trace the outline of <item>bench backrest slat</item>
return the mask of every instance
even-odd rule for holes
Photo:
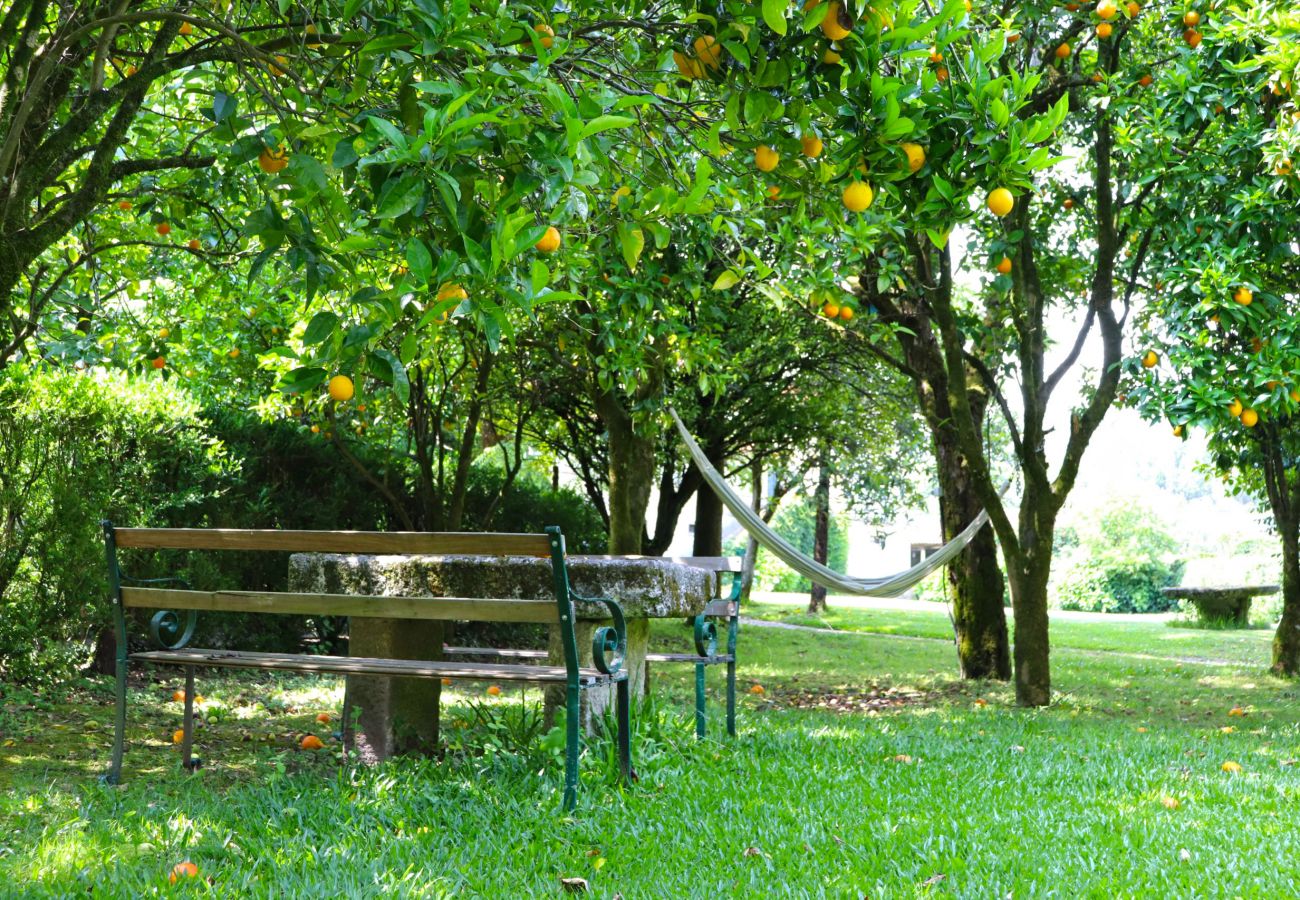
[[[554,623],[559,621],[557,604],[552,600],[490,599],[400,597],[278,592],[232,591],[200,591],[156,588],[122,587],[121,596],[124,607],[288,614],[306,614],[452,621],[458,620],[513,622]]]
[[[551,555],[550,538],[544,534],[320,531],[218,529],[116,528],[114,532],[117,547],[122,548],[315,552],[405,555],[481,555],[547,557]]]

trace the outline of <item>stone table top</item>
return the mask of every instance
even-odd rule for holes
[[[1194,587],[1186,586],[1161,588],[1162,592],[1167,596],[1179,599],[1195,600],[1199,598],[1240,599],[1262,595],[1276,593],[1279,589],[1279,585],[1259,585],[1255,586],[1237,585],[1236,586],[1202,587]]]
[[[509,599],[554,599],[551,561],[539,558],[455,555],[437,556],[401,556],[301,553],[291,555],[289,567],[289,590],[319,593],[385,596],[474,597]],[[713,572],[660,558],[569,558],[567,563],[571,588],[579,595],[609,597],[618,600],[628,619],[685,617],[702,613],[713,594]],[[575,610],[579,619],[601,619],[609,616],[601,604],[578,603]]]

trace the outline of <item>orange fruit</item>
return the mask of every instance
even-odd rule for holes
[[[851,32],[852,21],[840,2],[831,2],[824,18],[821,23],[821,30],[826,37],[833,41],[844,40]]]
[[[710,33],[696,39],[693,44],[696,55],[702,65],[707,69],[716,69],[720,66],[723,48]]]
[[[926,159],[925,149],[917,143],[906,142],[901,145],[907,159],[909,170],[914,173],[924,166]]]
[[[780,188],[774,185],[768,187],[766,192],[769,199],[774,200],[778,199],[780,195]]]
[[[1289,391],[1289,397],[1293,403],[1300,403],[1300,390],[1293,389]]]
[[[268,174],[277,174],[288,166],[288,153],[282,143],[275,148],[264,148],[258,157],[258,164],[261,169]]]
[[[198,875],[198,867],[192,862],[187,860],[174,866],[169,876],[169,883],[175,884],[180,878],[195,877]]]
[[[758,169],[763,172],[771,172],[777,167],[780,158],[778,152],[769,146],[765,145],[760,145],[755,150],[755,164]]]
[[[119,210],[127,211],[133,208],[133,204],[129,201],[123,200],[118,203]]]
[[[445,678],[440,679],[443,686],[450,686],[452,683],[452,679],[443,677]]]
[[[311,433],[316,434],[320,433],[320,429],[319,425],[313,424],[310,429]]]
[[[535,244],[535,249],[544,254],[550,254],[558,250],[561,244],[561,236],[559,230],[553,226],[548,226],[542,236]]]
[[[321,713],[316,716],[316,720],[318,723],[328,725],[332,721],[331,716],[327,713]]]
[[[188,248],[193,251],[198,251],[201,247],[201,242],[196,238],[194,239],[190,239],[187,243]]]
[[[817,158],[823,153],[823,141],[815,135],[808,134],[801,137],[801,151],[804,156],[811,158]]]
[[[1154,368],[1159,362],[1159,355],[1153,350],[1147,350],[1144,354],[1141,360],[1141,363],[1144,368]]]
[[[829,319],[833,319],[838,317],[841,308],[836,304],[832,302],[826,302],[822,308],[823,315]]]
[[[193,25],[187,21],[182,23],[178,31],[179,35],[184,36],[190,36],[193,32]]]
[[[1183,36],[1185,41],[1191,49],[1196,49],[1201,44],[1203,34],[1195,29],[1190,28],[1185,31]]]
[[[170,335],[170,329],[165,327],[158,330],[158,335],[159,339],[166,340]]]
[[[338,374],[329,379],[327,390],[331,399],[337,402],[346,402],[354,396],[355,390],[353,380],[344,374]]]
[[[1197,10],[1190,10],[1183,15],[1183,23],[1188,29],[1192,29],[1201,23],[1201,16]]]
[[[128,77],[136,75],[138,72],[138,67],[134,65],[128,65],[125,72]]]
[[[1143,87],[1149,87],[1153,82],[1153,77],[1149,74],[1144,74],[1139,80],[1139,84]]]
[[[839,310],[838,316],[841,320],[848,321],[854,317],[854,312],[852,308],[846,305],[841,307]]]
[[[874,199],[874,192],[868,184],[855,180],[845,187],[842,193],[842,201],[844,206],[852,212],[862,212],[870,207]]]
[[[271,63],[268,63],[268,71],[272,77],[277,78],[284,76],[288,73],[288,61],[286,57],[282,55],[276,55]]]
[[[1226,773],[1233,774],[1242,772],[1242,766],[1234,761],[1225,761],[1221,766],[1221,770]]]
[[[310,49],[318,49],[324,45],[319,42],[315,42],[310,39],[319,36],[319,30],[315,24],[309,23],[305,26],[304,33],[309,39],[305,45]]]
[[[166,222],[161,222],[156,227],[156,232],[161,236],[166,236],[170,234],[171,230],[171,226]]]
[[[1062,43],[1056,48],[1055,53],[1056,59],[1063,60],[1067,58],[1071,55],[1071,49],[1069,43]]]
[[[496,685],[491,685],[486,689],[486,693],[490,696],[499,696],[501,693],[501,688]]]
[[[1235,706],[1229,710],[1228,715],[1230,717],[1245,717],[1245,710],[1239,706]]]
[[[1073,209],[1075,205],[1074,199],[1066,197],[1062,204],[1063,208],[1068,211]]]
[[[763,686],[759,684],[754,684],[750,689],[750,693],[756,695],[761,695],[765,694],[765,690]]]
[[[1243,410],[1240,418],[1243,425],[1248,428],[1253,428],[1259,422],[1259,415],[1253,408],[1247,408]]]
[[[312,734],[308,734],[301,739],[300,744],[300,748],[304,750],[318,750],[323,748],[324,744],[319,738]]]
[[[936,78],[940,83],[945,82],[949,77],[949,71],[945,66],[941,66],[935,71]]]
[[[1180,424],[1173,427],[1172,432],[1174,437],[1181,437],[1184,431],[1184,427]]]
[[[1244,286],[1240,286],[1234,293],[1233,298],[1237,303],[1246,306],[1250,305],[1253,301],[1253,292],[1248,288]]]
[[[459,300],[468,300],[468,295],[465,289],[459,283],[446,283],[440,287],[436,298],[438,302],[441,302],[454,299]]]
[[[1165,809],[1176,810],[1180,808],[1180,801],[1176,798],[1169,796],[1163,796],[1161,802]]]
[[[200,694],[196,694],[194,701],[195,705],[202,705],[205,701],[205,697]]]
[[[1010,191],[1002,186],[990,191],[986,201],[989,210],[999,217],[1003,217],[1010,213],[1014,206],[1014,198]]]
[[[996,264],[996,271],[1003,275],[1009,275],[1012,270],[1012,262],[1010,258],[1005,256]]]
[[[672,56],[680,76],[688,82],[703,76],[703,67],[701,63],[681,51],[674,51]]]
[[[1228,406],[1228,411],[1235,417],[1240,417],[1244,408],[1242,403],[1238,399],[1234,399]]]
[[[1096,11],[1097,15],[1104,20],[1108,20],[1112,18],[1117,14],[1118,10],[1117,4],[1112,0],[1102,0],[1097,4]]]
[[[539,42],[542,47],[546,49],[552,48],[554,41],[554,31],[549,25],[543,24],[536,24],[533,29],[539,36]]]
[[[172,695],[171,698],[173,702],[183,702],[185,699],[185,692],[181,690],[175,690]],[[162,367],[155,364],[156,369]]]
[[[184,739],[184,733],[183,729],[177,729],[172,736],[172,740],[174,744],[181,744]]]
[[[241,353],[240,348],[233,348],[228,352],[228,356],[232,359],[235,359],[239,357]]]
[[[1126,7],[1130,17],[1135,17],[1139,14],[1141,7],[1139,3],[1134,0],[1130,0]]]
[[[943,61],[944,58],[942,53],[938,52],[936,48],[932,48],[929,55],[929,59],[931,63],[937,64]]]
[[[833,49],[828,48],[822,53],[821,62],[826,65],[832,65],[840,63],[842,59],[841,55]]]
[[[1017,42],[1020,38],[1020,34],[1017,32],[1011,32],[1006,35],[1006,42],[1009,44],[1013,44]]]
[[[1096,32],[1099,38],[1104,39],[1108,38],[1112,35],[1113,27],[1109,22],[1101,22],[1096,27]],[[1100,80],[1100,78],[1096,78],[1096,80]]]
[[[164,368],[166,364],[165,357],[160,356],[153,359],[151,365],[156,370],[160,370]],[[183,695],[178,698],[174,696],[174,700],[178,699],[183,700]]]

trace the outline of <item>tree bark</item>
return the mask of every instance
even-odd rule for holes
[[[1283,610],[1272,644],[1272,670],[1274,674],[1291,677],[1300,674],[1300,537],[1297,533],[1297,522],[1293,520],[1286,523],[1278,522],[1278,527],[1281,532],[1283,551],[1282,584]]]
[[[1011,658],[1004,602],[1004,580],[998,563],[995,537],[991,527],[985,526],[945,569],[950,592],[960,674],[962,678],[1010,680]],[[983,505],[971,482],[970,464],[961,453],[950,429],[939,429],[934,436],[936,467],[941,492],[940,507],[943,541],[952,540],[977,517]]]
[[[1054,498],[1027,486],[1021,502],[1019,527],[1020,543],[1016,551],[1007,555],[1015,628],[1014,643],[1015,687],[1018,704],[1026,706],[1044,706],[1050,703],[1051,689],[1049,621],[1047,595],[1055,527]]]
[[[816,561],[824,565],[828,562],[830,511],[830,474],[829,455],[823,446],[820,455],[818,469],[818,479],[814,495],[815,521],[813,556]],[[810,594],[808,612],[815,614],[823,612],[827,607],[827,590],[825,586],[814,582]]]
[[[596,405],[607,430],[609,449],[609,553],[615,555],[637,555],[642,554],[646,515],[655,471],[655,441],[637,433],[633,417],[612,393],[606,392],[598,397]]]
[[[696,490],[696,509],[693,545],[693,555],[711,557],[722,556],[722,537],[723,505],[715,492],[707,484],[703,484]],[[723,471],[725,461],[722,447],[716,444],[711,444],[705,448],[705,453],[709,461],[719,472]]]

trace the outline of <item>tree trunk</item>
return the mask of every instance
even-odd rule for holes
[[[693,546],[693,555],[698,556],[714,557],[722,555],[722,537],[723,505],[717,495],[705,482],[696,492],[696,510]],[[721,447],[715,445],[704,448],[709,461],[719,472],[723,471],[724,459]]]
[[[819,461],[817,486],[814,495],[815,523],[813,557],[818,562],[826,566],[828,560],[830,513],[830,476],[829,455],[823,447]],[[823,585],[814,582],[811,590],[808,612],[815,614],[823,612],[827,607],[827,588]]]
[[[1027,487],[1021,506],[1019,531],[1021,536],[1020,552],[1007,555],[1015,629],[1014,637],[1015,686],[1018,705],[1026,706],[1047,706],[1051,695],[1049,627],[1047,587],[1050,570],[1055,517],[1050,508],[1051,498],[1035,496],[1035,491]]]
[[[1272,643],[1272,670],[1276,675],[1293,676],[1300,674],[1300,533],[1300,522],[1277,519],[1277,526],[1281,533],[1283,552],[1282,582],[1283,612]]]
[[[952,600],[952,610],[960,673],[963,678],[1008,680],[1011,676],[1010,649],[1004,603],[1004,580],[998,564],[996,542],[992,528],[986,525],[945,569]],[[934,433],[936,468],[941,491],[940,506],[943,541],[952,540],[972,522],[981,510],[982,504],[972,483],[969,463],[960,452],[951,429],[941,428]]]
[[[637,433],[632,416],[612,394],[606,393],[597,398],[597,408],[607,429],[609,449],[609,502],[610,524],[608,553],[615,555],[637,555],[642,553],[646,514],[655,472],[655,441]]]

